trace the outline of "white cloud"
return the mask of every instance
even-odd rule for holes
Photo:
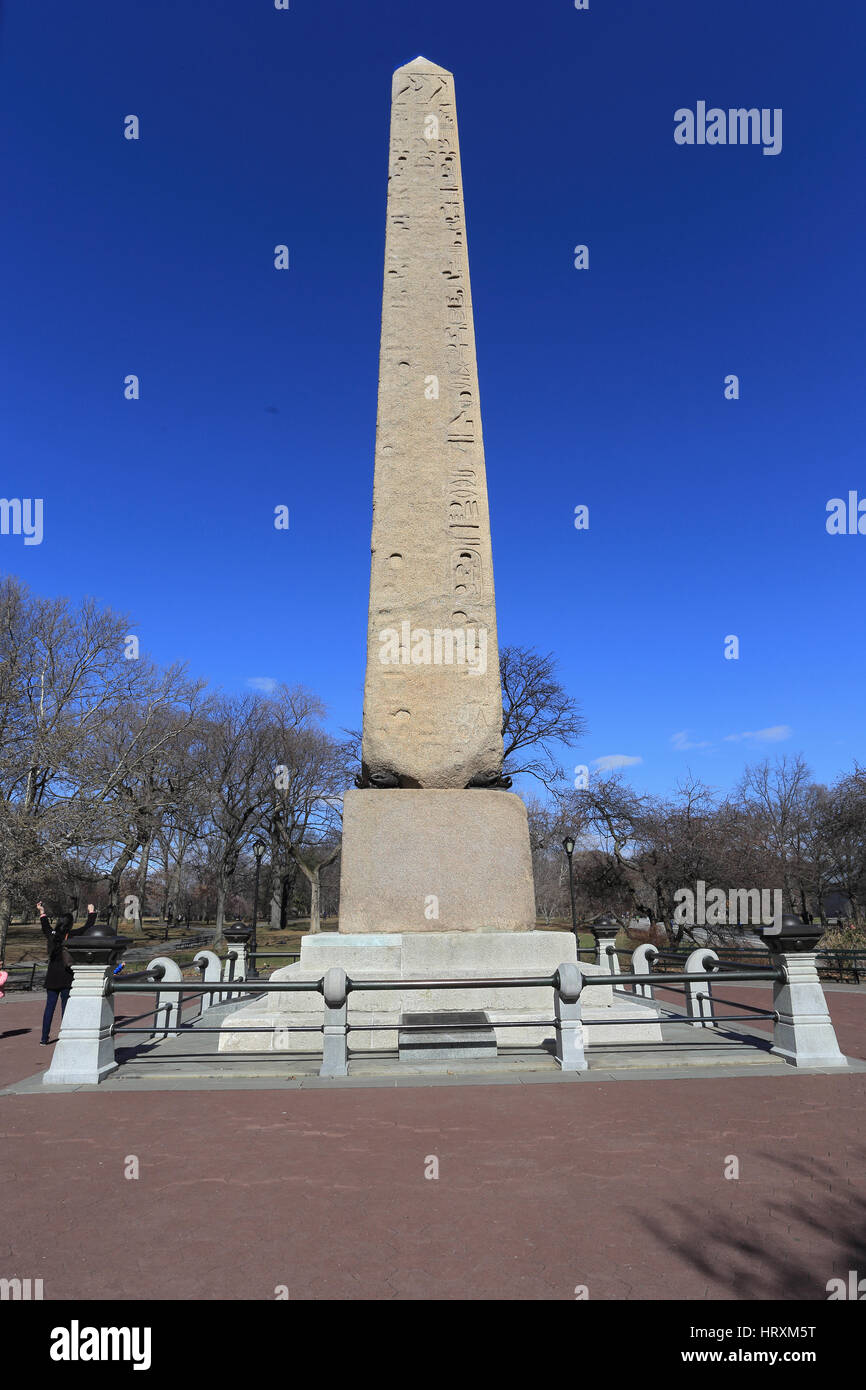
[[[632,756],[621,754],[612,754],[603,756],[594,760],[594,766],[602,770],[609,770],[639,764],[643,761],[641,756]]]
[[[260,692],[268,694],[273,693],[277,687],[278,683],[276,679],[268,677],[253,677],[247,679],[247,685],[251,688]]]
[[[683,730],[673,735],[670,740],[673,747],[679,751],[684,751],[696,749],[703,749],[711,747],[711,743],[707,741],[693,741],[688,738],[688,730]]]
[[[779,742],[790,738],[793,732],[792,727],[787,725],[777,725],[760,730],[743,732],[726,736],[725,741],[737,741],[750,740],[762,742]]]

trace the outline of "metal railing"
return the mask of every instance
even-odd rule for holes
[[[5,990],[10,991],[14,989],[29,992],[36,988],[35,979],[37,971],[47,971],[48,961],[34,961],[6,967],[8,974],[8,978],[4,986]],[[14,974],[21,974],[24,978],[20,981],[12,978]]]
[[[866,949],[840,949],[829,947],[815,949],[819,974],[830,974],[831,964],[822,964],[822,959],[826,962],[834,962],[839,983],[843,982],[846,969],[853,974],[855,982],[859,984],[862,977],[866,977]],[[753,957],[766,962],[769,953],[766,948],[719,944],[712,947],[708,945],[703,949],[714,949],[719,955],[720,965],[725,967],[736,964],[742,957]],[[683,964],[692,951],[665,950],[658,946],[659,959]],[[601,948],[604,954],[629,957],[633,956],[638,947],[620,947],[607,944]],[[596,948],[579,948],[578,955],[596,958]],[[690,949],[702,949],[696,946]]]
[[[125,979],[110,978],[106,991],[113,996],[153,989],[157,996],[155,1009],[115,1024],[114,1035],[180,1035],[193,1028],[196,1034],[253,1033],[324,1034],[321,1076],[347,1075],[350,1033],[390,1032],[404,1035],[484,1029],[554,1027],[558,1060],[565,1070],[584,1069],[582,1027],[648,1024],[646,1008],[637,1018],[582,1018],[579,1001],[582,990],[654,984],[687,995],[688,1011],[685,1015],[658,1001],[652,1008],[658,1023],[686,1023],[709,1028],[721,1023],[780,1019],[776,1010],[760,1009],[726,998],[713,998],[710,985],[720,979],[719,969],[636,973],[584,975],[576,965],[562,966],[550,975],[429,979],[353,979],[337,967],[318,980],[249,981],[224,978],[220,981],[167,981],[160,966]],[[348,1021],[348,997],[356,993],[440,990],[539,989],[552,988],[556,1005],[553,1017],[513,1019],[486,1023],[451,1021],[420,1023],[396,1021],[384,1023]],[[277,1029],[273,1024],[201,1027],[205,994],[226,996],[313,993],[323,994],[324,1014],[322,1023],[306,1024],[292,1021]],[[727,983],[785,978],[780,967],[725,970],[723,977]],[[202,1002],[198,1015],[186,1022],[179,1016],[183,1003],[197,996]],[[734,1014],[714,1014],[713,1003],[739,1010]],[[130,1027],[153,1012],[151,1027]],[[177,1003],[162,1004],[161,995],[177,995]],[[169,1022],[172,1008],[178,1011],[175,1024]],[[694,990],[698,984],[706,984],[706,990]]]

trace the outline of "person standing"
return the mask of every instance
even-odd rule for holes
[[[74,976],[65,943],[72,936],[77,936],[88,930],[95,923],[96,912],[93,904],[88,904],[88,914],[84,927],[77,929],[73,928],[74,919],[72,913],[61,914],[53,928],[41,901],[36,904],[40,917],[40,925],[48,943],[49,961],[45,979],[46,1001],[42,1023],[41,1045],[49,1045],[51,1024],[59,999],[61,1007],[61,1021],[67,1003]]]

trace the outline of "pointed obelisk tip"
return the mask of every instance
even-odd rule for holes
[[[439,73],[444,75],[453,76],[450,71],[432,62],[424,57],[419,55],[412,61],[399,67],[396,72],[412,71],[417,72]]]

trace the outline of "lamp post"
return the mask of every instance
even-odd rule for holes
[[[254,903],[252,934],[252,957],[249,974],[257,979],[258,973],[255,956],[257,949],[257,919],[260,869],[263,856],[265,852],[265,845],[261,840],[255,840],[253,848],[255,862]]]
[[[573,863],[572,858],[575,845],[574,837],[566,836],[562,843],[567,856],[568,864],[569,883],[572,927],[579,961],[580,952],[573,875]]]

